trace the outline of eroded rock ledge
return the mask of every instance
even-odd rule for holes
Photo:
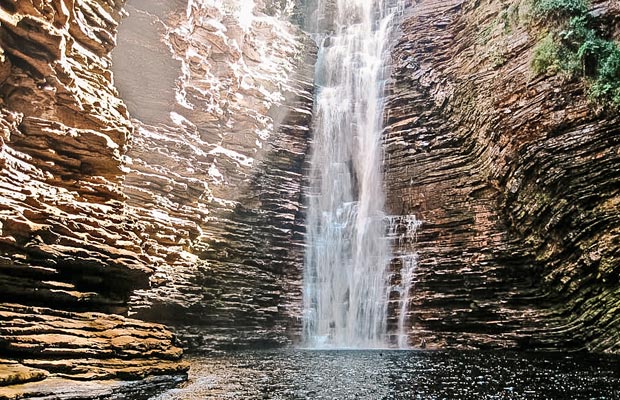
[[[530,66],[537,37],[546,28],[529,15],[526,1],[499,2],[421,1],[413,6],[394,51],[394,67],[387,109],[388,127],[385,135],[387,184],[392,214],[415,215],[424,222],[416,237],[406,238],[401,251],[418,253],[419,258],[409,315],[411,345],[424,341],[428,347],[558,349],[620,352],[620,254],[620,194],[618,190],[620,157],[619,117],[616,112],[598,111],[589,103],[583,83],[560,76],[533,76]],[[608,32],[618,32],[618,9],[612,1],[594,1],[593,10],[611,25]]]
[[[2,388],[0,398],[24,398],[40,396],[45,393],[54,394],[62,382],[66,393],[76,397],[91,397],[89,391],[94,385],[83,385],[77,382],[98,381],[104,387],[115,387],[114,383],[105,384],[101,381],[142,379],[155,376],[161,377],[145,383],[140,390],[147,393],[165,386],[172,386],[183,378],[188,368],[186,363],[180,361],[183,350],[175,345],[172,333],[162,326],[108,314],[96,313],[79,313],[4,303],[0,308],[0,350],[3,355],[20,361],[0,360],[0,384]],[[28,382],[38,382],[51,377],[51,381],[28,385],[19,385]],[[119,385],[114,389],[121,392],[126,389]],[[127,391],[137,389],[128,384]]]

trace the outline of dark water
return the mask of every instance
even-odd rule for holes
[[[157,400],[190,399],[366,399],[370,400],[389,399],[620,399],[620,357],[598,357],[576,354],[567,355],[527,354],[500,352],[358,351],[325,351],[279,350],[274,351],[236,352],[219,357],[190,359],[192,366],[190,381],[185,387],[173,390],[156,398]]]

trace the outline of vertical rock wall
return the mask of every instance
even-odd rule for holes
[[[187,367],[171,333],[165,327],[120,316],[127,315],[174,325],[187,347],[208,349],[244,345],[289,343],[298,328],[301,299],[302,229],[300,224],[302,169],[308,144],[312,105],[312,84],[315,44],[289,21],[298,11],[294,2],[168,1],[59,0],[49,1],[0,1],[0,167],[0,385],[30,384],[5,388],[11,397],[46,396],[64,386],[62,396],[83,396],[80,387],[102,396],[129,392],[136,398],[148,396],[149,388],[163,388],[181,380]],[[149,378],[140,383],[122,386],[105,383],[81,386],[63,383],[63,379],[96,380]],[[117,44],[117,28],[122,15],[126,15],[113,61],[110,54]]]
[[[123,175],[121,158],[132,130],[126,110],[111,83],[109,51],[113,48],[118,8],[110,4],[90,2],[71,4],[57,2],[47,5],[25,1],[3,6],[1,40],[6,71],[2,85],[2,215],[2,235],[3,272],[23,279],[13,283],[5,281],[1,292],[5,300],[22,300],[43,305],[49,300],[62,302],[75,307],[122,308],[130,289],[147,286],[151,270],[133,244],[120,185]],[[114,282],[120,277],[122,284]]]
[[[0,139],[0,315],[0,385],[48,379],[125,379],[171,375],[148,383],[160,387],[175,381],[186,370],[172,336],[164,327],[119,316],[127,315],[174,325],[187,346],[199,348],[288,343],[299,327],[303,230],[300,226],[302,169],[309,141],[315,44],[288,20],[297,18],[300,5],[292,1],[136,1],[89,0],[39,1],[0,1],[0,104],[2,135]],[[43,386],[15,389],[14,393],[37,393]],[[121,28],[117,47],[117,29],[122,16],[127,17]],[[118,388],[103,388],[101,393],[118,392]]]
[[[122,2],[110,0],[0,1],[0,385],[42,380],[62,386],[62,379],[149,379],[154,388],[174,383],[186,370],[171,334],[165,327],[120,316],[124,314],[172,325],[188,347],[205,349],[289,343],[299,330],[303,255],[302,184],[312,116],[314,43],[288,20],[302,18],[303,1],[129,0],[113,58]],[[529,64],[540,27],[530,19],[526,1],[425,1],[412,3],[393,53],[394,64],[386,113],[385,168],[390,214],[397,216],[398,255],[418,254],[419,263],[412,285],[408,310],[409,344],[433,347],[619,350],[619,272],[618,113],[595,109],[588,101],[583,81],[559,76],[533,76]],[[612,1],[595,1],[592,8],[617,35],[619,10]],[[424,222],[416,237],[410,234],[413,214]],[[119,388],[102,385],[101,393],[118,393]],[[394,262],[395,281],[398,277],[403,258]],[[32,385],[29,396],[41,395],[41,386]],[[27,389],[12,388],[15,397]]]
[[[124,175],[123,156],[133,129],[125,107],[112,84],[109,53],[114,47],[121,2],[84,0],[32,1],[0,1],[0,361],[0,386],[33,380],[70,378],[79,379],[141,378],[150,375],[182,374],[188,367],[178,362],[182,351],[174,345],[172,335],[162,325],[148,324],[114,315],[126,312],[132,290],[148,287],[153,268],[142,250],[135,229],[135,219],[129,212],[122,189]],[[10,392],[18,396],[21,389]]]
[[[598,110],[589,102],[583,81],[557,75],[535,76],[530,69],[534,45],[547,28],[531,16],[527,1],[421,1],[412,6],[393,54],[394,63],[385,134],[387,189],[392,214],[415,215],[424,222],[416,237],[410,237],[402,244],[407,252],[418,252],[419,262],[411,294],[413,299],[408,317],[411,344],[432,347],[502,347],[536,349],[583,349],[618,352],[620,344],[619,219],[620,140],[618,112]],[[610,32],[617,32],[618,10],[611,1],[598,1],[592,7],[606,23]]]
[[[299,280],[303,257],[297,220],[300,216],[302,167],[309,140],[312,106],[312,82],[315,44],[297,28],[287,21],[294,9],[292,2],[273,3],[205,0],[189,2],[129,1],[127,5],[128,16],[121,27],[119,45],[114,54],[114,68],[117,86],[127,102],[137,128],[126,157],[128,172],[123,188],[131,214],[140,220],[140,242],[154,270],[150,289],[136,292],[131,303],[131,311],[141,317],[175,325],[188,346],[199,348],[285,343],[289,341],[287,328],[298,319],[301,297]]]

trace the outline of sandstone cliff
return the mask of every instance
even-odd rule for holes
[[[119,316],[126,315],[175,324],[186,345],[215,347],[235,343],[283,343],[290,340],[286,329],[299,316],[301,246],[298,220],[301,206],[301,170],[307,146],[312,104],[313,43],[287,20],[295,10],[291,2],[253,3],[230,1],[158,1],[64,0],[51,1],[0,1],[0,105],[2,133],[0,140],[0,385],[44,380],[23,386],[2,389],[9,398],[60,393],[70,398],[72,390],[101,397],[130,393],[135,399],[148,394],[148,388],[162,388],[182,380],[187,367],[171,333],[161,326]],[[122,26],[113,65],[111,53],[117,44],[117,30],[123,15],[128,15]],[[145,380],[125,385],[105,383],[112,379]],[[62,379],[103,382],[68,386]]]
[[[169,328],[131,318],[165,323],[178,333],[184,345],[195,350],[290,343],[298,332],[301,313],[301,267],[303,259],[303,170],[310,139],[315,44],[288,20],[301,18],[302,1],[53,0],[0,1],[0,323],[0,386],[31,381],[30,385],[3,390],[9,396],[39,396],[63,390],[63,379],[98,381],[80,386],[95,398],[128,393],[137,398],[146,394],[144,387],[163,388],[182,379],[186,368]],[[407,319],[410,345],[426,343],[428,347],[620,350],[618,163],[620,156],[617,113],[599,109],[588,101],[584,81],[555,74],[534,75],[530,66],[534,46],[547,27],[529,16],[527,1],[422,1],[409,6],[393,51],[393,65],[384,136],[386,185],[398,257],[393,262],[395,284],[405,261],[418,258]],[[619,12],[614,1],[595,1],[591,8],[617,37]],[[113,384],[110,379],[143,380],[127,385]],[[392,307],[391,324],[398,320],[398,307]]]
[[[219,347],[290,343],[289,324],[297,324],[301,299],[300,275],[303,258],[300,237],[302,167],[308,147],[312,110],[312,85],[315,45],[304,33],[286,21],[294,10],[292,2],[197,1],[193,2],[129,1],[126,8],[129,14],[120,29],[119,44],[113,56],[116,83],[137,128],[126,157],[128,171],[123,188],[131,214],[139,219],[140,243],[154,270],[150,289],[137,291],[131,299],[131,312],[140,317],[173,325],[187,346],[206,350]]]
[[[147,287],[153,270],[139,245],[134,227],[135,218],[129,215],[121,185],[125,173],[122,160],[132,128],[126,109],[112,85],[109,54],[114,46],[120,6],[116,1],[9,1],[0,3],[0,43],[2,50],[1,98],[0,183],[2,189],[0,219],[0,359],[20,360],[20,364],[6,360],[0,365],[0,385],[51,378],[58,381],[63,378],[96,380],[118,378],[135,379],[151,375],[169,376],[158,381],[158,385],[169,385],[176,380],[172,375],[183,376],[187,366],[179,361],[182,350],[174,346],[172,335],[160,325],[148,324],[112,315],[125,312],[130,294],[134,289]],[[3,388],[10,398],[30,388],[15,389]]]
[[[532,71],[533,48],[549,27],[532,17],[528,2],[420,1],[411,8],[393,52],[393,74],[386,114],[388,125],[385,135],[387,191],[392,214],[415,215],[424,222],[415,237],[406,238],[398,252],[417,254],[419,263],[414,279],[409,310],[410,343],[417,346],[423,341],[430,347],[556,349],[583,349],[613,352],[620,351],[619,192],[620,141],[618,112],[602,110],[589,102],[583,80],[557,74],[536,76]],[[591,12],[599,16],[607,32],[618,32],[619,11],[614,1],[594,1]],[[393,267],[399,271],[398,259]]]

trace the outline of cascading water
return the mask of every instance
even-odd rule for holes
[[[418,256],[417,252],[411,250],[417,239],[417,231],[423,223],[414,215],[389,216],[385,218],[388,223],[388,238],[393,242],[393,246],[396,250],[394,255],[398,260],[401,266],[399,277],[400,284],[394,288],[399,294],[398,320],[396,333],[398,348],[405,349],[409,348],[409,333],[407,327],[407,318],[409,311],[410,296],[413,286],[413,280],[418,261]]]
[[[317,93],[316,98],[313,149],[311,162],[309,204],[307,219],[307,246],[304,276],[304,330],[306,346],[318,348],[377,348],[386,346],[386,320],[389,287],[387,269],[391,256],[384,218],[384,192],[381,166],[382,162],[381,137],[386,51],[394,18],[403,8],[403,0],[335,0],[324,2],[319,0],[316,16],[317,26],[331,30],[330,34],[316,34],[320,47],[316,76]]]

